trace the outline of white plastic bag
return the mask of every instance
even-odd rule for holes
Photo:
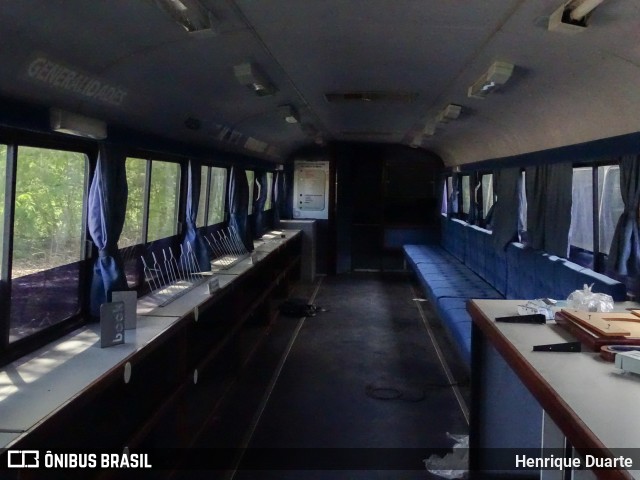
[[[585,284],[582,290],[577,290],[571,293],[568,298],[567,301],[569,307],[580,311],[597,312],[609,312],[613,311],[614,305],[613,298],[609,295],[601,293],[594,293],[591,291],[593,284],[589,286]]]
[[[441,457],[435,454],[424,460],[426,470],[437,476],[448,479],[461,479],[466,478],[468,467],[469,437],[465,435],[453,435],[447,432],[447,436],[456,442],[453,447],[453,452]]]

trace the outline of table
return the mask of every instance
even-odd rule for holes
[[[551,344],[575,341],[571,334],[552,321],[544,325],[496,323],[495,317],[517,315],[517,305],[527,303],[519,300],[470,300],[467,307],[473,319],[472,354],[472,398],[470,440],[472,450],[470,469],[478,471],[490,468],[490,449],[525,448],[569,448],[572,454],[587,453],[592,449],[614,456],[619,453],[634,456],[635,470],[623,468],[575,471],[573,478],[619,479],[640,478],[640,455],[629,448],[640,448],[640,415],[636,414],[640,399],[640,376],[620,372],[612,363],[604,361],[597,353],[583,350],[579,353],[531,351],[534,345]],[[565,478],[566,472],[543,470],[538,478]],[[504,478],[517,478],[531,473],[512,471]],[[629,306],[629,301],[615,306],[622,311]]]

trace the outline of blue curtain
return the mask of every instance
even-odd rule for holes
[[[248,222],[249,188],[245,170],[234,166],[230,172],[228,202],[230,215],[229,222],[229,226],[235,228],[248,251],[253,251],[253,241],[249,227]]]
[[[519,168],[507,168],[494,172],[493,177],[495,190],[497,199],[492,208],[491,221],[494,246],[499,249],[504,249],[511,242],[517,238],[519,207],[519,189],[521,174]]]
[[[459,175],[456,173],[452,173],[452,189],[449,195],[447,205],[447,213],[448,217],[451,217],[458,213],[459,213],[459,195],[458,191],[459,187]]]
[[[548,253],[562,257],[567,257],[568,252],[569,234],[571,219],[573,166],[569,163],[545,165],[526,168],[527,224],[527,236],[530,246],[535,249],[543,250]]]
[[[277,218],[278,220],[291,218],[291,212],[289,208],[291,205],[291,200],[288,195],[287,186],[287,173],[283,170],[277,172],[277,177],[274,186],[274,199],[277,203],[277,211],[278,209]]]
[[[610,268],[620,275],[637,275],[640,271],[640,241],[638,221],[638,213],[640,206],[640,159],[636,156],[624,156],[620,164],[620,189],[624,206],[624,210],[618,221],[612,241],[608,259]]]
[[[187,193],[185,219],[185,235],[183,241],[184,251],[188,251],[188,244],[190,244],[199,267],[200,271],[211,271],[211,256],[206,243],[202,237],[202,233],[198,230],[196,222],[198,211],[201,186],[201,170],[200,165],[190,160],[187,167],[188,171]]]
[[[124,224],[128,193],[125,163],[126,157],[123,152],[108,144],[101,144],[94,176],[90,188],[88,200],[88,227],[90,235],[98,251],[98,256],[94,261],[90,295],[90,312],[92,316],[99,316],[100,305],[111,300],[111,292],[128,289],[123,262],[119,252],[117,243],[121,234]]]
[[[264,222],[265,216],[263,212],[266,201],[268,191],[267,180],[267,173],[263,171],[264,172],[256,172],[255,176],[255,180],[259,187],[259,193],[254,203],[254,232],[255,238],[261,238],[264,233]]]

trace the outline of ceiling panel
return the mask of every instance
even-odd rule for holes
[[[321,140],[311,131],[304,132],[300,125],[311,125],[322,133],[322,140],[337,140],[411,143],[449,102],[464,106],[459,120],[437,128],[435,135],[422,138],[421,146],[440,154],[448,165],[498,158],[638,131],[640,119],[640,2],[606,0],[596,9],[585,32],[569,35],[547,31],[548,17],[562,2],[547,0],[488,0],[482,3],[465,0],[322,0],[201,0],[219,19],[218,32],[188,34],[150,0],[24,0],[4,3],[0,13],[0,30],[4,46],[0,52],[0,95],[68,109],[148,132],[217,148],[240,150],[248,136],[279,148],[285,155],[299,146]],[[29,66],[39,57],[126,92],[122,102],[108,103],[30,77]],[[512,78],[502,89],[484,100],[468,99],[466,90],[496,59],[517,65]],[[279,89],[274,96],[258,97],[234,78],[233,66],[246,61],[258,63]],[[412,102],[327,102],[325,93],[350,91],[408,92],[416,95]],[[293,104],[300,112],[301,124],[288,125],[278,113],[279,105]],[[221,139],[226,131],[235,131],[243,140],[233,146]],[[186,118],[197,118],[201,128],[192,131],[184,126]]]

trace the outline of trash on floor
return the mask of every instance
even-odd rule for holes
[[[325,310],[315,305],[309,303],[304,299],[295,298],[284,301],[279,308],[281,314],[286,316],[299,318],[304,317],[314,317],[317,313]]]
[[[435,454],[424,460],[426,470],[437,476],[448,479],[465,479],[468,471],[468,460],[469,444],[468,435],[454,435],[447,432],[447,436],[456,442],[453,446],[453,452],[441,457]]]

